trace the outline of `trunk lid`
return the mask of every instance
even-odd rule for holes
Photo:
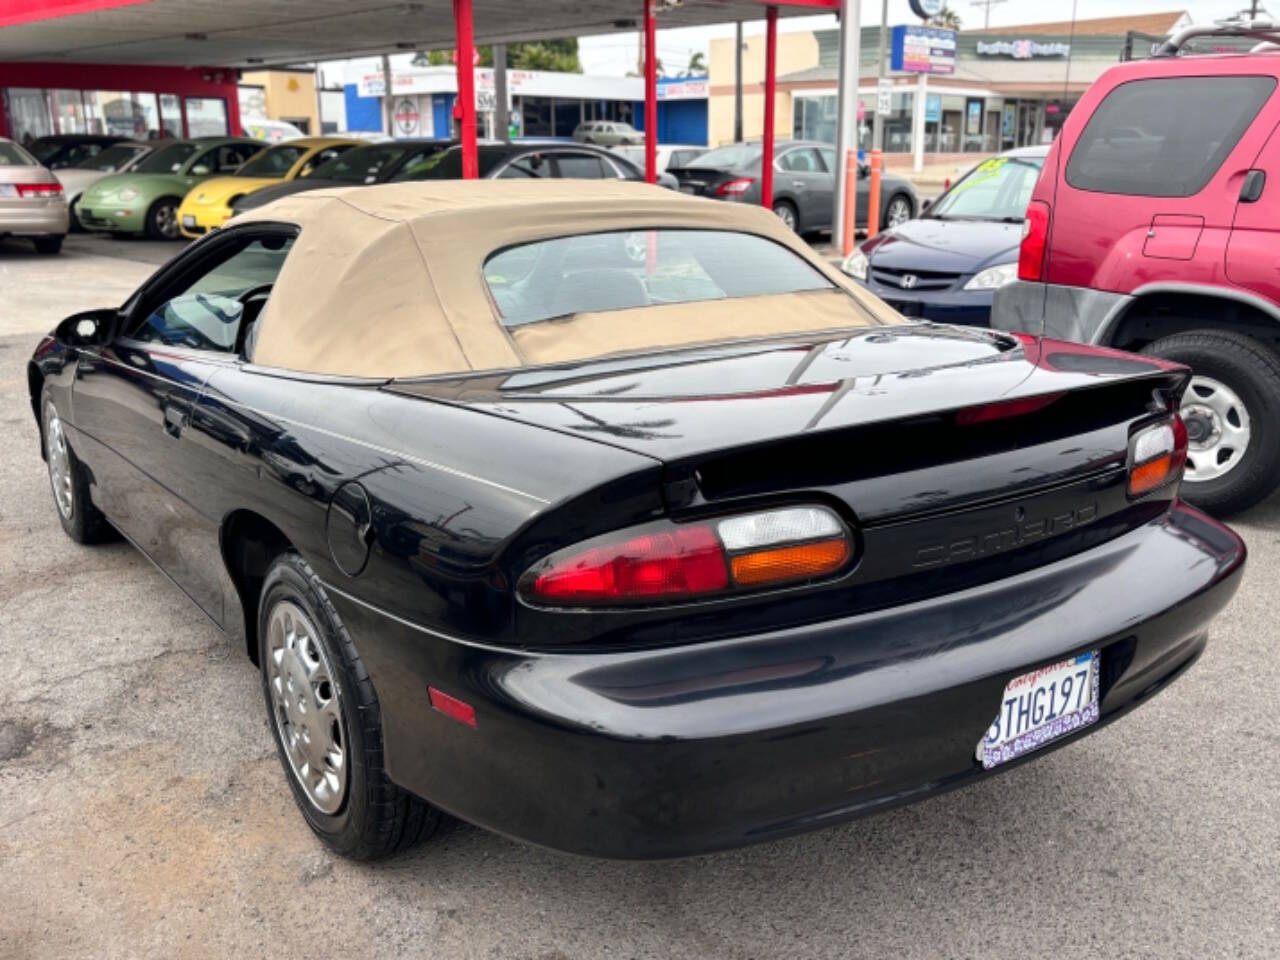
[[[393,382],[384,389],[447,402],[646,455],[664,463],[667,501],[671,507],[810,488],[841,498],[863,522],[1007,497],[1124,466],[1131,423],[1173,403],[1186,374],[1162,361],[1076,344],[1027,341],[993,331],[916,324],[813,339],[743,343],[493,374]],[[1046,406],[1029,399],[1048,396]]]

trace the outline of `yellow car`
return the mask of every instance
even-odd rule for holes
[[[352,139],[319,137],[295,139],[272,146],[256,154],[230,175],[208,179],[187,193],[178,211],[177,218],[180,231],[186,237],[194,238],[222,225],[232,215],[231,204],[243,195],[278,182],[306,176],[317,166],[353,146],[361,145],[363,141]]]

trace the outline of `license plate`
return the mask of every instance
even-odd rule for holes
[[[0,197],[12,197],[17,195],[17,190],[15,185],[9,184],[0,184]]]
[[[183,226],[189,228],[195,228],[197,225],[195,215],[184,215],[183,220]]]
[[[1067,734],[1096,722],[1099,716],[1098,693],[1098,651],[1093,651],[1013,678],[1007,685],[995,720],[977,747],[976,756],[987,770],[1017,758]]]

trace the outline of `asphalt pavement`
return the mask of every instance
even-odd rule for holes
[[[511,958],[518,960],[849,958],[1274,958],[1280,955],[1280,623],[1273,606],[1280,573],[1280,499],[1235,520],[1252,550],[1244,585],[1216,624],[1207,653],[1181,680],[1126,718],[1073,745],[963,791],[814,834],[713,856],[658,863],[599,862],[543,851],[464,825],[393,860],[365,866],[333,857],[312,838],[291,799],[271,740],[257,674],[246,657],[127,544],[77,547],[60,530],[39,451],[23,367],[40,331],[73,310],[117,303],[152,269],[153,244],[73,238],[63,256],[38,258],[13,242],[0,246],[0,710],[0,957],[17,960],[216,957]]]

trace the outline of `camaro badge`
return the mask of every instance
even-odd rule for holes
[[[1056,514],[1027,520],[1025,508],[1017,506],[1011,522],[1000,527],[940,544],[929,544],[918,549],[913,559],[913,568],[923,568],[970,560],[1008,550],[1091,523],[1098,517],[1097,503]]]

